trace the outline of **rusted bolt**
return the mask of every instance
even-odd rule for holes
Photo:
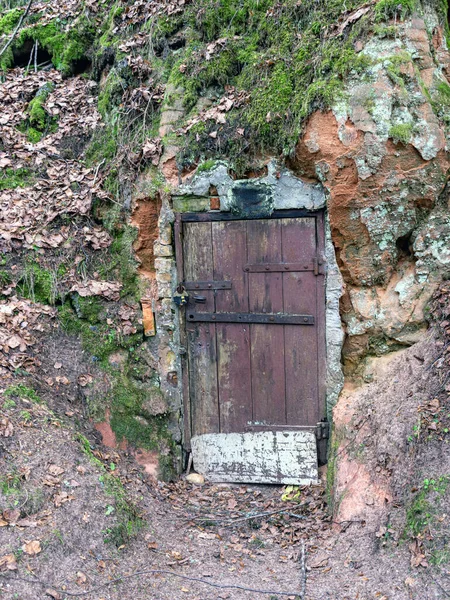
[[[213,314],[212,319],[212,320],[216,320],[216,318]]]
[[[265,269],[267,272],[269,270],[269,266],[266,266]]]
[[[245,267],[244,271],[245,269],[245,271],[249,271],[249,267]]]
[[[196,283],[195,288],[199,288],[199,284],[197,284]]]
[[[304,265],[304,269],[308,269],[308,265]]]
[[[285,270],[289,270],[289,266],[285,266]]]
[[[305,321],[303,322],[308,322],[308,318],[306,317],[305,316],[303,320]]]
[[[208,284],[208,287],[211,288],[212,286],[212,284]]]
[[[270,321],[274,321],[274,317],[272,315],[269,319]]]

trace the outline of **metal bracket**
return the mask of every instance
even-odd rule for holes
[[[189,311],[186,316],[188,321],[193,322],[207,322],[238,323],[278,324],[310,325],[314,325],[315,321],[314,316],[310,315],[291,315],[262,313],[216,313],[200,312],[198,313]]]
[[[186,290],[217,290],[232,289],[232,281],[188,281],[183,283]]]
[[[320,422],[317,424],[316,431],[316,436],[317,440],[321,441],[319,440],[329,439],[330,431],[330,426],[329,422],[325,421],[324,422]]]
[[[303,263],[269,263],[251,264],[247,264],[242,268],[246,272],[254,273],[275,272],[301,272],[310,271],[314,270],[314,265],[309,263],[307,260]]]

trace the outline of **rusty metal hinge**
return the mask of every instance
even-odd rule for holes
[[[315,276],[322,275],[325,273],[325,266],[326,262],[324,258],[320,256],[315,256],[317,257],[313,257],[313,268],[314,274]]]
[[[330,434],[330,426],[329,422],[325,421],[318,423],[316,429],[316,436],[317,440],[328,439]]]

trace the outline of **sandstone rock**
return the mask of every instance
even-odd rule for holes
[[[186,481],[195,485],[202,485],[206,482],[205,481],[204,477],[200,474],[196,473],[190,473],[190,474],[186,476]]]

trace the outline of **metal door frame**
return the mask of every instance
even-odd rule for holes
[[[184,280],[183,233],[183,223],[196,222],[262,220],[288,218],[316,218],[316,243],[319,251],[325,252],[325,227],[324,216],[325,210],[310,211],[305,209],[287,209],[285,210],[276,210],[269,216],[259,216],[245,217],[226,212],[215,211],[199,213],[188,212],[184,213],[176,213],[174,227],[175,255],[178,284]],[[190,452],[192,431],[190,390],[189,385],[189,367],[188,360],[185,310],[179,310],[179,317],[182,379],[183,413],[183,447],[186,452]],[[318,339],[318,383],[319,405],[322,418],[326,420],[326,359],[325,316],[326,302],[325,287],[326,279],[324,279],[323,294],[317,294],[317,317]],[[326,272],[318,274],[326,277]],[[325,255],[322,258],[325,265]]]

